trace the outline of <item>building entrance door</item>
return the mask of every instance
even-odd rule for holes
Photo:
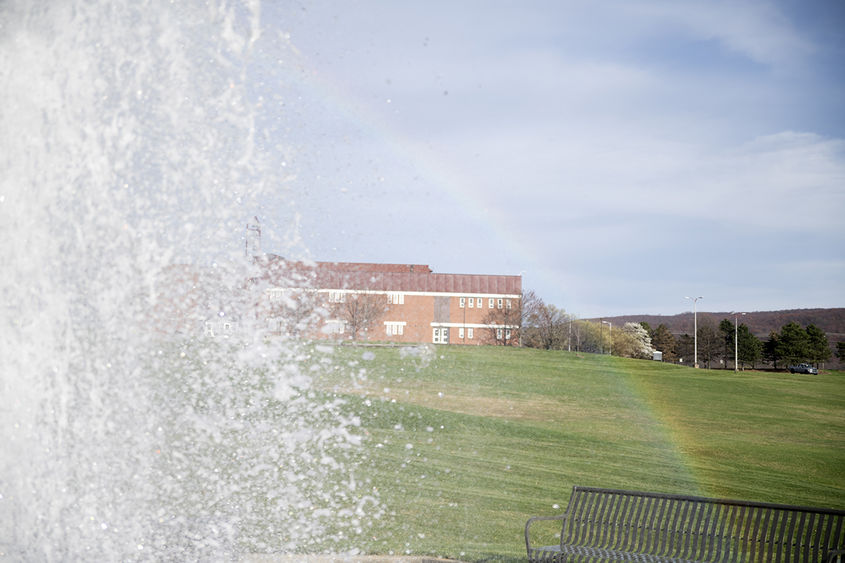
[[[433,328],[433,343],[438,344],[449,344],[449,328]]]

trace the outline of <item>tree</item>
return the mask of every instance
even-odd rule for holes
[[[837,350],[836,354],[837,358],[841,361],[845,361],[845,342],[841,341],[837,342]]]
[[[719,325],[719,332],[721,333],[723,345],[722,356],[724,360],[724,369],[728,369],[728,358],[734,357],[735,339],[736,336],[734,323],[727,319],[723,319]]]
[[[694,339],[690,335],[685,333],[678,338],[674,350],[674,354],[680,361],[689,365],[693,365],[694,347]]]
[[[780,338],[779,333],[772,331],[769,336],[768,340],[763,345],[763,359],[767,362],[772,364],[774,369],[777,369],[777,362],[781,359],[779,353],[779,342]]]
[[[719,358],[720,348],[720,340],[717,334],[714,323],[710,317],[705,316],[698,321],[698,357],[699,363],[704,363],[709,370],[712,361]]]
[[[488,341],[497,345],[503,345],[507,346],[519,344],[520,340],[520,324],[522,321],[522,306],[518,303],[516,307],[511,306],[498,309],[491,309],[482,321],[487,330]]]
[[[747,325],[741,323],[737,330],[737,336],[738,358],[743,369],[746,364],[750,364],[753,369],[755,365],[762,356],[763,345],[761,341],[753,335]]]
[[[676,343],[674,337],[666,325],[661,323],[654,331],[652,338],[652,345],[654,349],[663,353],[663,361],[669,362],[673,362],[675,358],[675,354],[674,354]]]
[[[777,356],[789,364],[795,364],[807,360],[809,356],[809,339],[806,331],[796,322],[790,322],[782,327],[778,338],[777,349]]]
[[[573,335],[576,339],[576,350],[588,353],[598,353],[602,350],[601,341],[603,333],[600,329],[600,323],[592,322],[585,320],[578,320],[573,322]]]
[[[320,310],[317,293],[300,290],[289,290],[283,292],[279,297],[259,305],[260,309],[260,315],[266,320],[268,332],[297,337],[306,334],[319,324]]]
[[[548,349],[562,349],[565,338],[565,328],[568,318],[563,310],[545,303],[531,291],[523,292],[522,311],[520,326],[520,334],[522,338],[522,345],[529,347]]]
[[[652,346],[651,339],[645,327],[638,323],[629,322],[624,324],[621,330],[615,332],[614,336],[612,352],[618,356],[642,359],[652,359],[654,350]]]
[[[808,352],[807,359],[817,365],[831,358],[830,346],[825,332],[811,324],[806,327],[805,331],[807,335],[808,345]]]
[[[367,333],[384,314],[387,308],[387,304],[384,294],[365,293],[353,293],[345,294],[343,300],[332,304],[332,314],[343,321],[350,334],[351,339],[357,340],[359,332]]]

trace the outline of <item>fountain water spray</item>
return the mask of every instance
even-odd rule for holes
[[[377,501],[354,471],[361,459],[356,418],[340,400],[326,399],[314,388],[308,347],[288,339],[268,343],[250,324],[252,298],[244,290],[244,280],[255,274],[243,257],[243,222],[272,197],[285,197],[275,163],[277,147],[261,124],[266,107],[253,90],[257,54],[266,48],[258,3],[134,1],[103,2],[13,2],[0,5],[0,234],[0,556],[20,560],[116,560],[224,558],[250,552],[350,551],[350,540],[377,515]],[[227,316],[237,328],[228,339],[206,337],[202,320],[211,315]]]

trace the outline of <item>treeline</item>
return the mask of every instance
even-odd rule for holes
[[[626,322],[621,326],[614,326],[607,320],[580,320],[553,305],[547,304],[529,289],[523,295],[521,340],[523,346],[548,349],[559,349],[591,353],[600,353],[632,358],[653,359],[655,350],[662,353],[662,361],[693,365],[696,352],[696,338],[686,333],[676,336],[664,323],[652,328],[647,322]],[[697,333],[697,357],[699,365],[706,368],[755,368],[765,364],[777,369],[803,362],[819,365],[831,358],[830,344],[824,331],[812,324],[802,327],[798,322],[789,322],[763,340],[756,337],[745,323],[735,324],[734,320],[725,317],[717,324],[709,316],[700,316],[698,322]],[[838,346],[837,357],[845,360],[845,346]]]

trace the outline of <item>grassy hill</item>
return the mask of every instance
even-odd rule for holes
[[[562,513],[574,484],[693,494],[845,508],[845,378],[840,375],[801,376],[754,372],[724,373],[621,358],[541,350],[470,347],[369,348],[320,346],[314,358],[327,357],[317,378],[323,391],[346,398],[348,410],[360,416],[366,454],[358,479],[376,491],[386,511],[381,526],[366,531],[364,544],[355,544],[365,552],[429,554],[468,560],[520,560],[524,555],[523,525],[530,515]]]

